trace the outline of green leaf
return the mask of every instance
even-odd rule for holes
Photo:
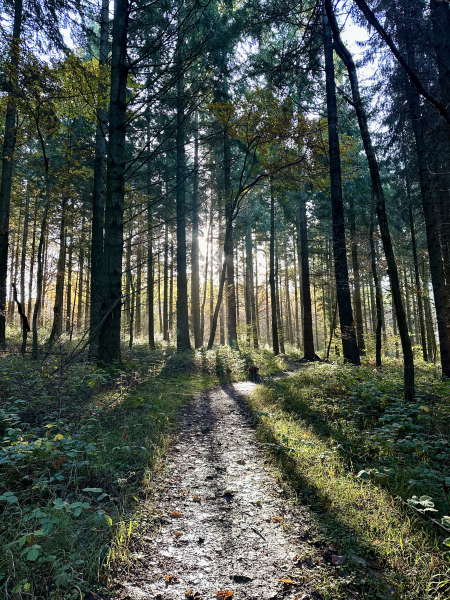
[[[358,473],[357,477],[361,479],[366,480],[370,478],[370,473],[364,470],[362,470]]]
[[[1,495],[0,496],[0,501],[5,501],[12,504],[18,502],[18,497],[12,492],[6,492]]]
[[[450,538],[446,538],[443,542],[443,544],[449,547],[450,547]]]
[[[42,548],[39,545],[35,544],[28,550],[26,558],[31,561],[35,561],[38,557]]]
[[[101,493],[103,490],[100,488],[83,488],[83,491],[86,492]]]

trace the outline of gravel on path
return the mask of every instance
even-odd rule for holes
[[[307,516],[295,511],[264,462],[264,452],[256,440],[251,416],[243,399],[254,389],[255,383],[244,382],[226,385],[199,394],[184,408],[180,417],[177,438],[167,458],[163,479],[158,488],[156,503],[151,509],[160,527],[144,527],[141,550],[134,555],[134,564],[118,578],[121,590],[120,597],[132,600],[150,599],[155,600],[204,600],[208,599],[239,600],[256,599],[261,600],[282,599],[309,600],[322,597],[312,589],[314,564],[304,558],[307,551],[308,525]],[[312,578],[305,576],[305,566],[311,570]]]

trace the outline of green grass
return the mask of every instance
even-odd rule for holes
[[[258,386],[250,401],[259,421],[258,434],[279,472],[279,476],[300,504],[307,506],[320,544],[336,548],[336,553],[347,555],[347,562],[338,568],[338,577],[333,577],[325,569],[320,588],[326,598],[370,598],[445,599],[450,595],[450,578],[447,548],[443,543],[446,533],[425,519],[430,515],[437,520],[449,514],[450,461],[448,452],[450,405],[450,384],[440,382],[432,366],[421,364],[418,370],[418,396],[416,404],[408,405],[401,398],[401,368],[393,362],[380,373],[368,366],[359,369],[340,365],[315,364],[288,378]],[[433,499],[416,506],[421,510],[434,503],[436,512],[418,513],[404,505],[406,500],[426,494]],[[367,564],[350,560],[351,555],[363,558]]]
[[[12,354],[0,359],[0,433],[3,439],[0,450],[0,589],[4,597],[17,598],[73,599],[106,585],[110,571],[121,561],[129,561],[129,541],[145,511],[141,510],[151,487],[152,479],[171,440],[180,407],[198,391],[212,387],[224,381],[246,379],[248,366],[253,362],[260,367],[262,376],[279,373],[287,364],[266,350],[237,352],[227,348],[178,354],[173,347],[166,346],[152,352],[144,345],[125,351],[122,365],[113,369],[100,369],[89,363],[78,363],[61,370],[58,356],[50,355],[45,362],[35,363]]]

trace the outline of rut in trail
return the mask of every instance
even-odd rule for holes
[[[250,417],[243,401],[243,396],[251,392],[255,385],[249,382],[225,386],[197,395],[181,413],[178,438],[169,455],[156,506],[152,508],[152,516],[159,515],[160,528],[144,532],[141,548],[131,569],[120,577],[121,597],[130,599],[175,600],[186,598],[217,599],[217,591],[233,591],[233,600],[294,598],[304,600],[322,597],[313,591],[315,565],[310,564],[311,578],[300,577],[300,564],[295,557],[300,554],[305,555],[306,545],[299,540],[308,538],[308,525],[305,518],[294,515],[271,474],[263,465],[264,455],[255,439]]]

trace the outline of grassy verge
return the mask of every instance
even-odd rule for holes
[[[381,374],[368,366],[359,369],[345,366],[316,364],[280,381],[273,381],[259,387],[249,401],[259,420],[258,433],[284,482],[302,505],[307,506],[314,524],[316,548],[331,549],[327,556],[345,556],[345,563],[335,568],[333,576],[324,569],[319,588],[325,598],[356,598],[447,599],[450,593],[450,567],[444,539],[450,536],[426,519],[430,516],[439,521],[449,514],[450,455],[448,449],[450,426],[450,384],[439,382],[432,367],[421,364],[418,370],[418,396],[416,404],[408,405],[401,398],[401,368],[395,364],[385,367]],[[415,508],[406,506],[408,499]]]
[[[109,569],[120,561],[129,559],[128,541],[140,518],[139,506],[146,498],[154,474],[171,438],[179,409],[197,391],[212,387],[225,380],[238,380],[246,377],[248,365],[254,362],[259,365],[263,376],[280,372],[287,365],[266,351],[236,352],[226,348],[180,354],[168,346],[152,352],[140,346],[126,353],[121,368],[105,370],[88,363],[77,363],[61,371],[58,357],[51,356],[42,364],[12,355],[3,357],[0,362],[0,434],[3,438],[0,451],[0,592],[7,598],[75,599],[106,584]]]

